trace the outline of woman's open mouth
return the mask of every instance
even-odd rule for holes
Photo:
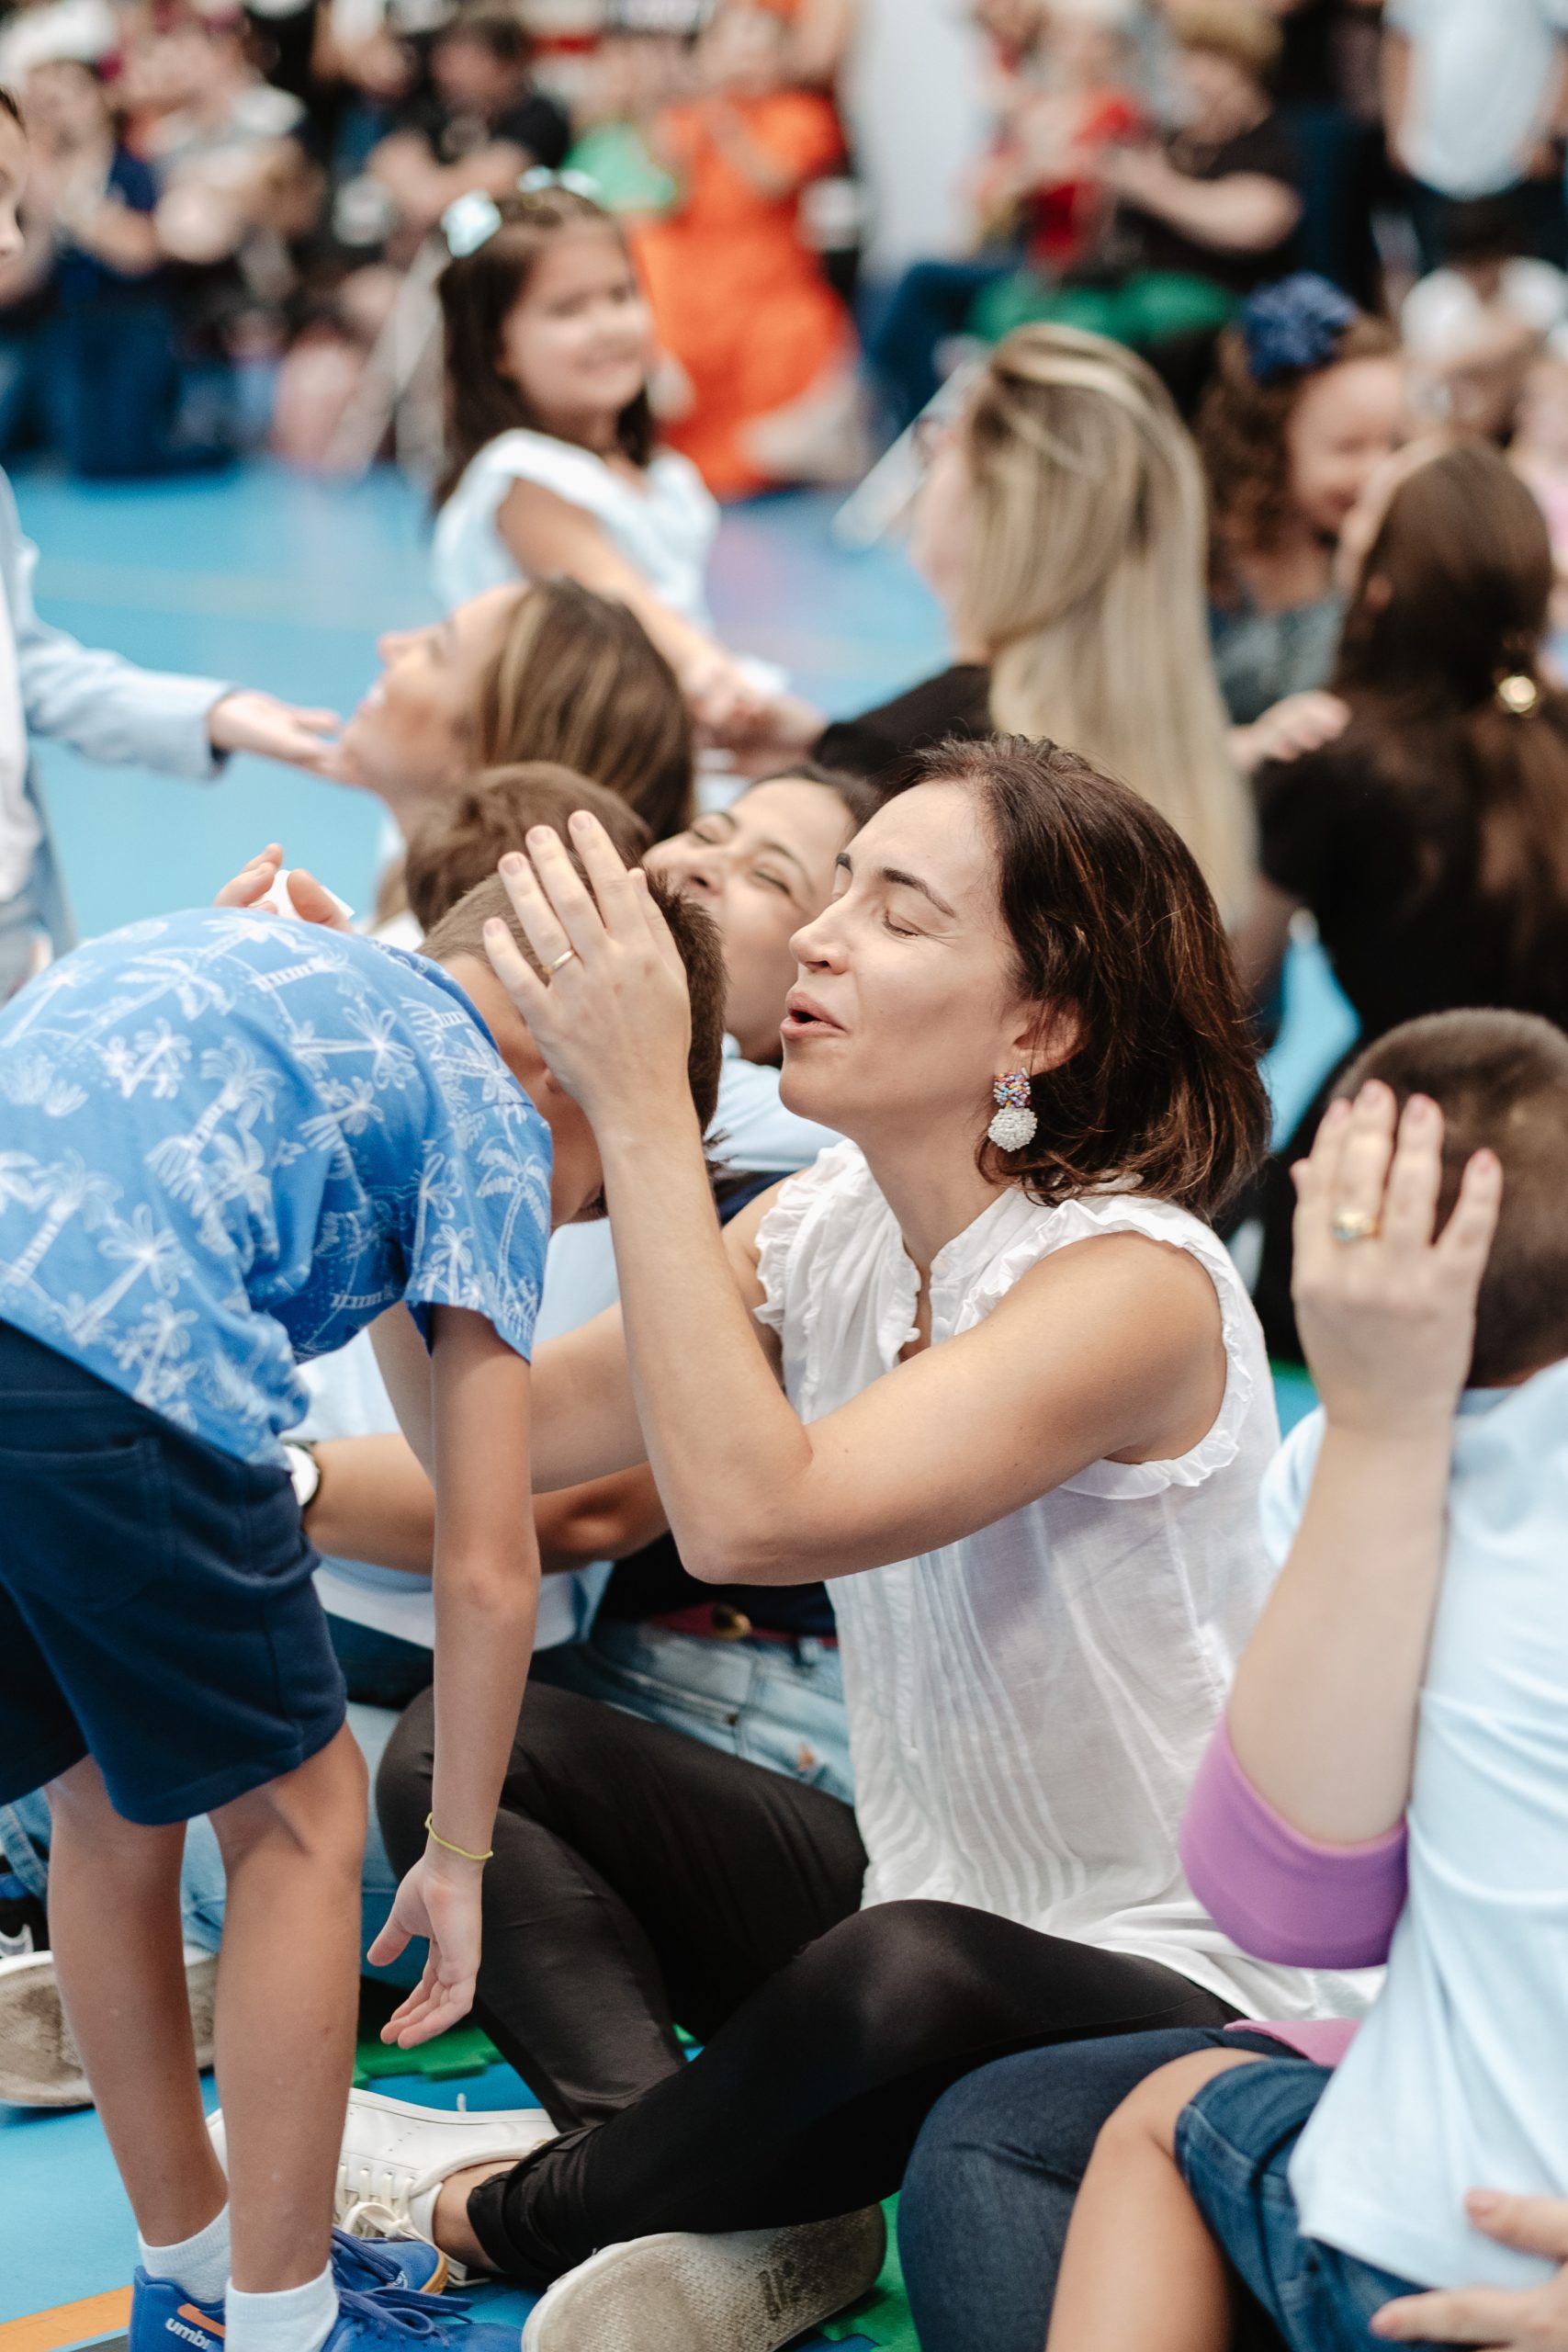
[[[781,1036],[786,1044],[807,1037],[843,1034],[840,1024],[833,1021],[818,1004],[800,991],[792,991],[786,999],[786,1009],[781,1026]]]

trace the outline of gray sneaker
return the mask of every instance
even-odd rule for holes
[[[670,2232],[605,2247],[553,2285],[531,2314],[523,2331],[523,2352],[773,2352],[847,2306],[874,2283],[886,2256],[886,2227],[881,2209],[873,2207],[845,2217],[810,2224],[710,2236]]]
[[[66,2109],[91,2106],[93,2098],[63,2011],[51,1952],[48,1949],[0,1960],[0,2102],[29,2108]],[[217,1972],[217,1956],[187,1943],[185,1950],[186,1981],[198,2065],[205,2069],[213,2064],[213,2008]]]

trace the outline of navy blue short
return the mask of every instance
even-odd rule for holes
[[[0,1804],[23,1796],[91,1755],[118,1814],[134,1823],[163,1825],[205,1814],[295,1769],[329,1742],[344,1720],[344,1686],[312,1582],[316,1563],[286,1470],[247,1464],[187,1434],[73,1363],[0,1321]]]
[[[1303,2234],[1286,2173],[1294,2147],[1330,2077],[1328,2070],[1292,2056],[1228,2070],[1203,2086],[1179,2118],[1175,2144],[1177,2163],[1213,2236],[1292,2352],[1375,2352],[1380,2341],[1367,2325],[1382,2303],[1422,2290]]]

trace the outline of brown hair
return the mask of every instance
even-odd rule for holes
[[[921,784],[959,783],[980,796],[996,860],[1002,919],[1014,944],[1018,992],[1045,1008],[1076,1012],[1082,1034],[1069,1059],[1032,1084],[1037,1135],[1021,1151],[1003,1152],[983,1141],[977,1165],[991,1181],[1011,1181],[1047,1206],[1101,1187],[1138,1190],[1213,1219],[1262,1159],[1270,1120],[1253,1035],[1215,902],[1193,856],[1172,825],[1136,793],[1053,742],[1000,737],[980,741],[951,741],[915,756],[893,782],[888,796]]]
[[[691,820],[695,746],[690,712],[672,669],[630,608],[566,578],[539,582],[524,593],[479,687],[474,730],[475,764],[489,767],[537,759],[565,766],[616,792],[645,820],[656,840],[679,831]]]
[[[1224,56],[1262,83],[1266,83],[1280,57],[1283,39],[1275,18],[1256,0],[1166,0],[1162,13],[1170,40],[1179,49],[1212,51]]]
[[[705,1136],[711,1125],[716,1110],[723,1051],[726,976],[719,931],[706,911],[649,877],[648,888],[669,925],[685,970],[691,1011],[691,1037],[687,1069],[692,1099]],[[538,973],[539,962],[525,936],[499,875],[492,875],[466,894],[437,923],[421,952],[444,967],[463,956],[489,966],[483,931],[490,919],[502,920],[529,965]],[[588,879],[574,851],[573,862],[584,880]]]
[[[539,257],[555,237],[586,228],[601,228],[617,239],[631,258],[623,230],[614,215],[591,197],[570,187],[557,185],[500,199],[501,227],[472,253],[451,257],[437,284],[443,318],[446,400],[446,460],[434,493],[436,506],[446,503],[475,454],[502,433],[519,428],[547,431],[519,386],[499,371],[498,356],[506,319],[525,295]],[[654,454],[656,435],[646,387],[622,411],[616,424],[617,447],[637,468],[646,468]]]
[[[1444,1116],[1443,1167],[1438,1217],[1444,1224],[1454,1205],[1464,1167],[1474,1150],[1489,1146],[1503,1162],[1504,1184],[1499,1219],[1480,1290],[1469,1385],[1487,1386],[1507,1382],[1568,1355],[1568,1219],[1562,1215],[1562,1177],[1568,1163],[1568,1038],[1552,1023],[1536,1015],[1492,1010],[1460,1010],[1427,1015],[1390,1031],[1354,1063],[1336,1091],[1348,1097],[1371,1078],[1390,1085],[1401,1106],[1416,1091],[1437,1102]]]
[[[15,93],[7,85],[0,85],[0,113],[9,117],[20,129],[27,130],[20,104]]]
[[[1501,919],[1508,952],[1523,964],[1568,913],[1568,698],[1546,681],[1540,658],[1555,571],[1547,526],[1534,498],[1499,453],[1483,443],[1444,447],[1398,484],[1371,548],[1345,624],[1334,686],[1351,705],[1353,722],[1337,749],[1343,759],[1361,759],[1414,806],[1430,793],[1434,776],[1458,775],[1472,810],[1478,837],[1473,882],[1480,899]],[[1522,676],[1535,688],[1535,707],[1522,716],[1504,707],[1496,689],[1504,676]]]
[[[426,821],[412,838],[406,854],[404,877],[408,904],[423,932],[429,934],[457,900],[497,869],[501,856],[510,850],[521,850],[530,827],[549,826],[570,844],[566,824],[572,811],[584,808],[598,818],[627,865],[639,863],[650,842],[649,829],[617,795],[561,765],[544,762],[526,762],[483,771],[473,778],[457,800]]]
[[[840,801],[857,831],[882,805],[883,794],[877,786],[857,773],[833,767],[809,757],[802,757],[750,779],[745,786],[746,792],[762,784],[806,782],[831,792]]]
[[[488,6],[481,4],[463,6],[436,34],[432,47],[437,49],[448,43],[468,43],[484,49],[498,62],[525,66],[530,60],[532,46],[527,33],[519,17],[503,9]]]
[[[1283,368],[1260,384],[1251,371],[1245,335],[1239,326],[1227,327],[1218,339],[1214,371],[1200,406],[1195,431],[1209,485],[1212,528],[1210,557],[1211,579],[1217,587],[1225,588],[1232,554],[1271,549],[1282,532],[1290,508],[1289,424],[1303,387],[1334,367],[1360,360],[1392,357],[1400,349],[1396,333],[1384,320],[1359,312],[1330,338],[1325,356],[1314,368]]]

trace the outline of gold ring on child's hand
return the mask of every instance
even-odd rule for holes
[[[576,948],[569,946],[563,953],[545,967],[546,978],[551,978],[577,956]]]
[[[1331,1227],[1333,1238],[1337,1243],[1350,1245],[1376,1237],[1379,1230],[1379,1219],[1371,1213],[1359,1210],[1341,1210],[1334,1214]]]

